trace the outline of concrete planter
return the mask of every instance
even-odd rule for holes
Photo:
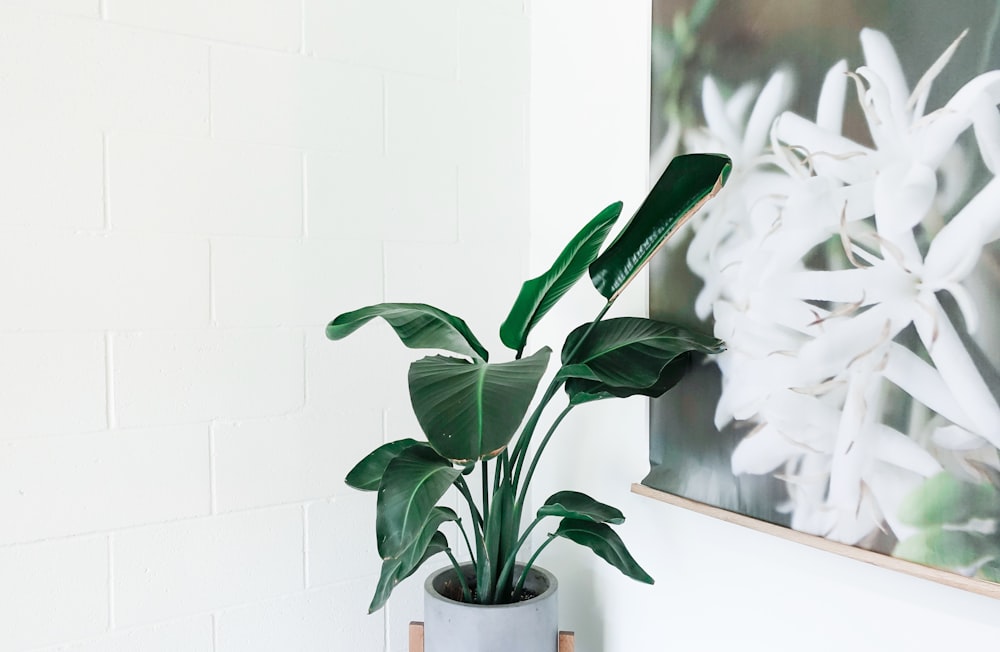
[[[425,581],[424,652],[558,652],[558,607],[557,596],[558,582],[554,576],[546,570],[533,566],[525,583],[525,589],[537,594],[535,598],[517,603],[504,605],[479,605],[463,603],[446,597],[458,583],[454,568],[450,566],[431,574]],[[470,586],[474,583],[475,573],[472,565],[463,565],[462,569]],[[514,577],[519,576],[522,566],[517,565]]]

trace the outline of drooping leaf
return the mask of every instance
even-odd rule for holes
[[[578,232],[566,246],[549,269],[541,275],[524,283],[507,317],[500,328],[500,338],[506,346],[516,351],[523,350],[529,333],[534,326],[577,281],[587,270],[588,266],[597,258],[600,248],[621,212],[623,203],[617,202],[607,207]]]
[[[674,158],[632,218],[608,248],[590,265],[590,276],[595,288],[609,301],[614,299],[666,241],[674,233],[711,198],[719,192],[728,177],[731,167],[730,158],[720,154],[688,154]]]
[[[420,534],[436,503],[459,475],[459,471],[427,446],[413,446],[403,451],[386,466],[378,493],[376,517],[377,548],[382,559],[398,558],[410,547]]]
[[[580,342],[590,325],[584,324],[570,333],[563,348],[562,357],[564,365],[557,374],[556,379],[567,379],[566,390],[577,403],[611,396],[624,397],[635,395],[660,396],[678,382],[690,366],[692,352],[708,354],[721,352],[725,345],[716,338],[675,325],[644,318],[626,317],[599,322],[589,333],[584,341]]]
[[[422,445],[416,440],[407,438],[382,445],[355,465],[347,475],[345,481],[350,487],[364,491],[374,491],[378,489],[383,474],[387,465],[403,451],[411,446]]]
[[[436,531],[425,547],[417,562],[407,569],[402,559],[395,558],[383,561],[379,580],[377,584],[375,593],[370,604],[368,612],[370,614],[383,607],[397,585],[416,571],[430,557],[449,548],[447,540],[443,533]]]
[[[533,355],[519,360],[495,364],[438,356],[425,357],[412,363],[409,372],[410,399],[414,412],[431,446],[441,455],[457,463],[492,458],[506,447],[525,414],[548,363],[550,350],[546,347]]]
[[[425,550],[437,532],[439,527],[445,523],[458,521],[459,518],[455,511],[447,507],[438,505],[433,508],[425,521],[417,538],[413,543],[399,558],[403,563],[403,568],[407,569],[407,575],[411,573],[421,562]]]
[[[951,530],[932,528],[918,533],[899,543],[893,552],[894,556],[927,565],[948,569],[963,569],[971,567],[989,557],[994,557],[999,552],[986,536],[980,533],[961,530]]]
[[[650,584],[654,583],[653,578],[641,568],[628,551],[620,538],[609,525],[584,520],[567,518],[562,520],[554,535],[568,539],[589,548],[602,558],[627,576],[638,581]]]
[[[571,377],[566,381],[565,388],[571,403],[576,405],[608,398],[625,398],[638,395],[654,398],[658,398],[675,386],[685,377],[692,367],[694,358],[692,352],[685,352],[674,359],[661,370],[660,376],[654,384],[647,387],[637,386],[612,386],[601,381],[577,377]]]
[[[611,506],[600,502],[583,493],[572,491],[560,491],[549,497],[537,512],[537,516],[553,516],[591,521],[597,523],[605,523],[618,524],[623,523],[625,519],[620,510]]]
[[[486,361],[490,356],[463,320],[435,307],[417,303],[382,303],[341,314],[327,325],[326,334],[329,339],[338,340],[348,336],[373,319],[379,317],[383,318],[395,331],[405,346],[415,349],[440,349]]]
[[[904,500],[900,506],[898,516],[905,523],[919,527],[924,527],[951,524],[963,524],[974,518],[983,519],[1000,518],[1000,493],[991,484],[976,484],[965,482],[946,472],[931,477]]]

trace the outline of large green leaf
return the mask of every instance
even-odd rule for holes
[[[712,197],[723,187],[731,169],[731,161],[727,156],[716,154],[690,154],[675,157],[635,214],[617,237],[590,267],[590,275],[595,288],[609,301],[614,299],[666,241],[674,233]]]
[[[520,351],[524,347],[529,333],[534,326],[576,282],[586,272],[588,267],[598,256],[600,248],[621,212],[623,203],[617,202],[607,207],[578,232],[562,251],[548,271],[541,275],[524,283],[510,312],[500,328],[500,336],[503,343],[513,350]]]
[[[392,592],[399,583],[411,575],[430,557],[449,548],[445,535],[439,531],[435,531],[429,541],[424,547],[416,562],[408,566],[404,559],[396,558],[383,561],[379,580],[377,584],[375,593],[369,607],[369,614],[373,613],[384,606]],[[414,550],[419,549],[415,545]]]
[[[993,519],[1000,518],[1000,493],[990,484],[976,484],[965,482],[944,471],[927,480],[904,500],[900,506],[898,513],[899,518],[907,524],[922,527],[951,524],[963,524],[972,519]]]
[[[347,475],[344,481],[350,486],[361,491],[374,491],[378,489],[384,472],[388,464],[406,449],[416,445],[427,445],[412,439],[407,438],[382,445],[355,465]]]
[[[338,315],[326,328],[326,334],[329,339],[336,340],[346,337],[374,318],[381,317],[393,328],[406,347],[417,349],[441,349],[487,361],[490,356],[463,320],[439,309],[425,304],[411,303],[381,303]]]
[[[590,324],[584,324],[570,333],[563,348],[562,355],[563,366],[557,374],[557,379],[569,379],[565,388],[572,398],[581,393],[597,397],[614,396],[623,397],[639,394],[658,397],[679,381],[689,367],[692,352],[708,354],[721,352],[725,346],[720,340],[676,325],[643,318],[625,317],[598,322],[587,335]],[[586,340],[579,341],[586,334]]]
[[[628,551],[620,538],[607,524],[577,519],[567,518],[562,520],[554,535],[568,539],[589,548],[602,558],[627,576],[638,581],[650,584],[654,583],[653,578],[641,568]]]
[[[412,363],[409,372],[409,384],[411,403],[415,414],[431,446],[441,455],[457,463],[461,463],[494,457],[506,447],[525,414],[548,363],[550,352],[547,346],[532,356],[510,362],[494,364],[439,356],[428,356]]]
[[[607,523],[618,524],[623,523],[625,519],[620,510],[611,506],[600,502],[583,493],[572,491],[560,491],[549,497],[537,513],[538,517],[547,516],[554,516],[575,519],[580,519],[598,523]]]
[[[436,503],[459,475],[459,471],[427,446],[413,446],[403,451],[386,466],[378,493],[376,517],[376,534],[378,551],[383,560],[401,556],[414,542],[420,534]]]
[[[613,386],[598,380],[592,379],[588,376],[569,377],[565,384],[565,389],[572,404],[576,405],[609,398],[625,398],[638,395],[654,398],[658,398],[679,383],[687,374],[693,366],[693,353],[685,352],[675,358],[661,370],[659,378],[651,386]],[[567,370],[578,369],[582,365],[574,365],[566,368]]]

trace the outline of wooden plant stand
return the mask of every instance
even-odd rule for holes
[[[409,625],[409,652],[424,652],[424,627],[423,622],[413,621]],[[575,632],[559,631],[558,652],[575,652]]]

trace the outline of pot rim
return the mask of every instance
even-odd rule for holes
[[[558,588],[558,581],[554,574],[542,567],[533,564],[528,573],[537,572],[548,584],[547,590],[529,599],[507,604],[486,605],[453,600],[442,595],[434,588],[433,583],[439,577],[449,572],[455,573],[455,566],[449,565],[441,568],[428,575],[424,583],[425,594],[434,599],[450,604],[459,605],[470,608],[489,609],[513,609],[536,603],[554,596]],[[474,568],[473,564],[467,562],[459,565],[463,571]],[[517,563],[514,571],[525,568],[523,564]]]

